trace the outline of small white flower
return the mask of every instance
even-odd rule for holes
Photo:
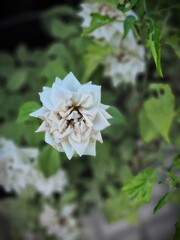
[[[73,215],[75,209],[75,205],[65,205],[61,211],[57,211],[50,206],[46,204],[44,207],[43,211],[40,215],[40,218],[39,218],[41,226],[47,229],[48,234],[51,235],[56,236],[58,239],[63,240],[76,240],[79,234],[79,231],[77,227],[77,222]]]
[[[51,195],[53,193],[61,193],[64,189],[67,184],[67,177],[64,171],[63,170],[59,170],[58,172],[51,176],[47,177],[45,177],[43,173],[40,171],[36,169],[35,169],[33,170],[32,171],[31,184],[38,192],[47,197]]]
[[[35,160],[37,158],[38,154],[38,150],[33,148],[19,148],[15,145],[13,141],[7,140],[6,140],[2,138],[0,140],[0,184],[4,187],[6,191],[14,191],[18,193],[26,187],[30,182],[31,181],[30,174],[32,168],[31,159]]]
[[[127,37],[116,50],[116,53],[112,54],[108,56],[107,57],[103,63],[105,67],[104,74],[104,76],[110,77],[112,80],[113,84],[115,87],[121,83],[124,82],[134,84],[137,76],[140,72],[141,73],[145,72],[145,50],[143,46],[139,44],[137,44],[136,40],[132,32],[131,31]]]
[[[112,45],[118,46],[120,44],[122,37],[124,33],[124,26],[123,22],[128,15],[132,15],[136,17],[135,13],[131,10],[126,13],[124,13],[116,9],[114,6],[107,3],[84,3],[80,5],[82,9],[78,14],[79,16],[83,18],[82,28],[83,27],[89,27],[91,24],[92,19],[91,14],[93,13],[97,13],[104,16],[104,15],[114,19],[118,20],[100,27],[94,30],[90,35],[98,39],[104,38],[106,42],[107,42],[111,44]]]
[[[79,156],[86,155],[95,155],[96,153],[95,148],[96,140],[102,142],[102,139],[100,131],[104,129],[110,125],[107,119],[112,117],[105,111],[109,106],[101,104],[101,87],[97,85],[93,85],[91,82],[81,85],[72,72],[70,73],[62,80],[57,77],[51,88],[47,87],[43,87],[43,92],[40,93],[40,97],[43,107],[30,114],[30,116],[37,117],[44,121],[36,132],[45,131],[45,141],[61,152],[65,152],[69,159],[71,159],[75,151]]]

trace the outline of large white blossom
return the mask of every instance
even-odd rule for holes
[[[33,148],[18,148],[13,141],[1,138],[0,141],[0,185],[4,187],[6,191],[14,191],[18,193],[26,187],[31,181],[30,173],[32,169],[33,163],[32,165],[31,160],[35,160],[37,158],[38,154],[38,150]]]
[[[105,67],[104,72],[104,76],[110,77],[112,80],[113,84],[115,87],[121,83],[123,82],[128,83],[134,84],[138,74],[140,73],[144,73],[145,71],[145,51],[144,47],[140,44],[138,44],[132,32],[131,31],[127,37],[116,50],[113,54],[107,56],[104,61],[103,63]]]
[[[43,173],[37,169],[33,169],[32,171],[31,178],[31,185],[41,194],[47,197],[54,193],[62,193],[67,184],[67,177],[65,171],[64,171],[61,169],[57,171],[58,172],[53,175],[48,177],[45,177]]]
[[[45,141],[61,152],[65,152],[68,158],[71,159],[75,151],[79,156],[86,155],[96,155],[95,145],[97,140],[102,142],[101,131],[110,125],[107,119],[112,117],[105,111],[109,106],[101,104],[101,87],[97,85],[93,85],[91,82],[81,85],[74,75],[71,72],[62,80],[57,77],[51,88],[46,86],[40,94],[40,99],[43,105],[40,109],[30,114],[31,116],[41,118],[43,122],[36,132],[45,131]]]
[[[73,215],[75,209],[75,205],[66,205],[59,211],[57,211],[49,205],[46,204],[41,214],[40,215],[39,219],[40,221],[40,225],[45,228],[46,228],[48,234],[56,237],[61,240],[76,240],[79,234],[79,231],[77,227],[77,222]]]
[[[128,15],[132,15],[136,17],[135,13],[131,10],[125,13],[122,12],[116,9],[113,5],[106,3],[84,3],[79,6],[81,6],[81,10],[78,14],[79,16],[83,18],[82,27],[85,28],[90,26],[91,24],[92,18],[91,14],[93,13],[97,13],[104,16],[108,16],[109,17],[118,20],[102,26],[94,30],[90,35],[98,39],[106,39],[104,40],[112,45],[118,46],[120,44],[122,37],[124,33],[124,27],[123,22]]]

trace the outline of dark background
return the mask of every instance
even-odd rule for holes
[[[17,45],[17,44],[24,43],[29,47],[32,48],[42,47],[48,45],[51,41],[50,36],[46,34],[42,27],[41,28],[40,19],[41,13],[49,9],[58,5],[64,5],[66,4],[71,5],[77,9],[81,0],[52,0],[54,1],[46,0],[41,1],[35,0],[27,0],[7,1],[3,0],[1,1],[0,16],[0,51],[5,50],[9,51],[13,51]]]

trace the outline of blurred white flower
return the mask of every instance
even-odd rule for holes
[[[36,169],[34,169],[32,173],[31,184],[38,192],[47,197],[49,196],[53,193],[61,193],[64,189],[67,184],[67,178],[66,174],[63,170],[59,170],[58,172],[51,176],[47,177],[45,177],[43,173],[40,171]]]
[[[4,187],[6,191],[14,191],[18,193],[23,189],[29,184],[31,180],[29,172],[30,174],[32,167],[32,165],[31,160],[35,160],[37,158],[38,154],[38,150],[33,148],[18,148],[13,141],[8,140],[1,138],[0,141],[0,184]]]
[[[71,159],[75,151],[79,156],[86,155],[93,155],[97,154],[95,148],[96,140],[102,142],[102,139],[100,131],[104,129],[110,125],[107,119],[112,117],[105,111],[109,106],[101,104],[101,87],[97,85],[93,85],[91,82],[81,85],[72,72],[70,73],[62,80],[57,78],[51,88],[47,87],[43,87],[43,92],[40,93],[40,97],[43,107],[30,114],[30,116],[37,117],[44,121],[36,132],[45,131],[45,141],[61,152],[65,152],[68,158]]]
[[[112,80],[113,84],[115,87],[123,82],[128,83],[134,84],[137,76],[140,72],[141,73],[145,72],[145,50],[143,45],[137,44],[137,42],[133,34],[133,32],[130,32],[126,39],[122,42],[118,49],[117,48],[115,53],[110,55],[105,59],[103,63],[105,67],[104,72],[104,76],[110,77]]]
[[[107,16],[114,19],[118,20],[100,27],[94,30],[90,35],[98,39],[102,38],[112,45],[118,46],[120,44],[122,37],[124,33],[124,26],[123,22],[128,15],[132,15],[136,17],[135,13],[131,10],[125,13],[122,12],[116,9],[113,5],[106,3],[84,3],[80,5],[82,9],[81,10],[78,14],[79,16],[83,18],[82,28],[83,27],[89,27],[91,24],[92,18],[91,14],[93,13],[97,13],[104,16]]]
[[[46,204],[44,207],[43,211],[40,216],[39,221],[40,219],[40,225],[45,228],[46,228],[48,234],[51,235],[55,236],[59,239],[64,240],[76,240],[79,234],[79,231],[77,227],[77,222],[73,215],[75,209],[75,205],[65,205],[61,211],[57,211],[50,206]]]

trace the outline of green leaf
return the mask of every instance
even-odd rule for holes
[[[109,222],[113,222],[118,221],[121,219],[126,219],[131,223],[136,224],[138,220],[138,208],[134,206],[132,206],[130,201],[129,200],[127,195],[123,193],[118,193],[106,201],[103,207],[103,210],[106,217]]]
[[[175,225],[175,230],[176,228],[175,234],[173,238],[173,240],[179,240],[180,238],[180,218],[179,218]]]
[[[84,59],[85,66],[84,75],[84,82],[88,79],[93,72],[104,59],[105,57],[111,53],[112,53],[113,49],[111,46],[103,43],[101,43],[97,41],[93,41],[93,43],[88,45],[86,53]]]
[[[174,36],[170,36],[166,41],[166,44],[170,46],[174,49],[175,52],[179,59],[180,57],[180,37],[176,35],[172,35]]]
[[[118,20],[114,19],[113,19],[107,16],[101,15],[97,13],[93,13],[91,14],[92,18],[91,24],[90,26],[83,29],[82,37],[83,36],[87,36],[96,29],[107,24],[111,23]]]
[[[172,185],[176,187],[177,186],[179,186],[180,182],[180,178],[173,172],[172,171],[168,171],[168,176],[169,176],[171,180],[170,187]]]
[[[123,3],[119,3],[117,7],[120,11],[125,12],[129,11],[129,10],[135,6],[138,0],[124,0]]]
[[[140,206],[146,203],[150,200],[154,182],[155,182],[156,176],[155,172],[153,169],[149,168],[147,168],[136,176],[132,178],[129,182],[124,185],[121,191],[123,192],[121,193],[126,193],[128,196],[129,201],[135,206]]]
[[[124,22],[124,32],[123,39],[125,39],[129,32],[131,28],[135,25],[136,19],[134,16],[130,15],[128,16],[127,16]]]
[[[139,117],[140,129],[140,133],[142,137],[145,142],[149,142],[158,137],[159,136],[159,132],[157,130],[154,125],[149,118],[145,110],[143,108],[140,112]]]
[[[148,48],[149,48],[152,55],[158,72],[161,77],[163,77],[161,65],[161,53],[160,36],[160,26],[155,23],[154,21],[150,21],[149,25],[148,23],[149,31],[149,35],[146,44]]]
[[[26,69],[18,69],[20,70],[16,70],[11,76],[9,80],[7,85],[8,89],[12,91],[16,91],[20,89],[23,85],[25,82],[27,78],[27,75],[28,73]]]
[[[125,116],[115,107],[111,106],[112,107],[108,108],[107,112],[108,110],[108,112],[112,117],[113,118],[108,120],[111,124],[120,125],[118,124],[122,125],[123,123],[123,126],[126,122]]]
[[[154,209],[154,214],[161,209],[164,205],[168,203],[169,199],[169,193],[166,193],[158,202]]]
[[[53,36],[55,37],[64,39],[69,38],[73,35],[77,34],[78,30],[74,25],[65,23],[55,18],[56,19],[52,19],[50,23],[50,31],[52,35]]]
[[[75,9],[70,6],[66,5],[62,6],[64,5],[60,6],[58,5],[54,7],[49,10],[48,10],[44,12],[43,11],[42,17],[45,18],[51,18],[57,16],[74,16],[76,13]]]
[[[50,146],[45,146],[47,147],[44,147],[40,155],[39,160],[39,166],[40,168],[43,172],[46,177],[48,177],[56,173],[58,170],[60,166],[60,156],[59,152]]]
[[[168,143],[169,141],[169,132],[174,116],[175,99],[170,87],[166,84],[151,84],[150,87],[150,93],[154,94],[151,98],[144,102],[144,105],[139,117],[140,123],[140,128],[141,134],[143,138],[146,142],[148,142],[152,140],[158,136],[158,134],[162,136]]]
[[[33,101],[29,102],[27,102],[23,104],[20,108],[17,120],[18,123],[26,121],[30,116],[28,115],[32,112],[38,109],[39,107],[40,109],[40,105],[37,103]]]
[[[173,158],[173,162],[172,165],[178,169],[180,169],[180,154],[178,154]]]
[[[67,72],[61,64],[62,64],[60,60],[58,59],[54,60],[52,60],[47,62],[47,63],[44,67],[41,72],[41,75],[46,77],[49,81],[48,82],[48,86],[52,85],[52,84],[55,80],[56,77],[64,78],[67,74]]]

